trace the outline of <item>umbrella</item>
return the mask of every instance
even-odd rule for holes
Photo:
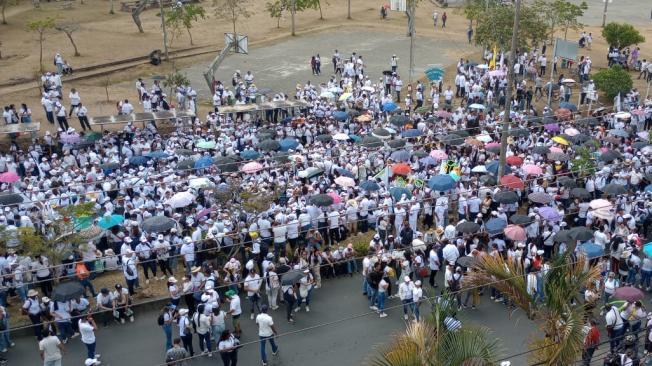
[[[570,235],[570,230],[560,230],[554,235],[553,240],[556,242],[569,242],[573,240]]]
[[[284,273],[281,278],[281,284],[285,286],[290,286],[300,282],[300,281],[304,276],[303,271],[299,270],[291,270],[291,271]]]
[[[470,221],[465,221],[458,224],[457,225],[455,229],[461,233],[469,234],[478,232],[480,229],[480,225],[474,222]]]
[[[337,111],[332,114],[332,115],[335,120],[340,121],[345,121],[348,117],[348,113],[343,111]]]
[[[102,139],[102,134],[98,132],[88,132],[90,133],[85,134],[84,138],[88,141],[94,142],[99,140]]]
[[[365,147],[368,148],[378,148],[383,146],[383,145],[382,141],[378,138],[370,135],[367,135],[362,138],[359,143]]]
[[[579,227],[574,227],[570,229],[569,237],[574,240],[585,241],[590,240],[594,235],[592,231],[586,227],[582,226],[577,226]]]
[[[435,112],[435,115],[440,118],[444,118],[445,119],[450,117],[451,115],[452,117],[452,113],[449,112],[444,110],[439,110]]]
[[[275,151],[280,149],[281,148],[280,143],[274,140],[269,139],[263,141],[258,144],[257,148],[258,148],[265,151]]]
[[[77,143],[81,141],[80,136],[76,133],[64,133],[60,135],[60,141],[65,144],[68,144],[72,145]]]
[[[196,145],[197,148],[206,149],[213,149],[216,147],[216,143],[217,142],[213,141],[200,140]]]
[[[417,129],[408,129],[401,132],[401,136],[405,138],[414,138],[418,137],[422,135],[421,131]]]
[[[411,171],[411,167],[407,164],[401,163],[397,163],[399,164],[393,164],[391,167],[392,175],[402,175],[407,176]]]
[[[560,131],[560,126],[556,123],[549,123],[544,125],[544,129],[548,132],[556,132]]]
[[[323,91],[320,95],[321,98],[331,99],[335,97],[335,96],[332,92],[326,91],[324,93]]]
[[[486,166],[482,165],[475,165],[471,170],[472,173],[479,173],[484,174],[488,173]]]
[[[623,286],[625,287],[620,287],[616,289],[613,296],[617,299],[622,300],[629,302],[633,302],[644,299],[644,295],[643,291],[635,287],[631,286]]]
[[[16,182],[21,179],[20,178],[16,173],[9,171],[4,173],[0,174],[0,182],[5,183],[12,183]]]
[[[246,160],[250,160],[257,159],[259,156],[260,158],[260,153],[254,150],[245,150],[241,152],[240,153],[240,157]]]
[[[389,112],[391,112],[397,109],[399,107],[394,103],[392,102],[388,102],[382,105],[383,112],[384,111]]]
[[[355,175],[350,171],[346,169],[342,168],[336,168],[336,172],[339,173],[340,176],[343,176],[351,178],[355,178]]]
[[[596,258],[600,257],[604,255],[604,249],[600,246],[596,244],[592,243],[585,243],[579,246],[578,245],[578,250],[583,253],[589,258]]]
[[[586,199],[590,197],[591,197],[591,195],[589,191],[584,188],[572,188],[570,192],[570,196],[573,198]]]
[[[169,157],[170,155],[164,151],[158,150],[143,155],[154,159],[164,159]]]
[[[506,162],[508,165],[515,166],[519,166],[523,164],[523,159],[517,156],[510,156],[506,158]]]
[[[626,131],[622,129],[613,129],[609,131],[609,134],[614,136],[627,138],[630,134]]]
[[[404,126],[409,120],[407,116],[403,115],[395,115],[390,118],[390,123],[393,125],[400,127]]]
[[[287,151],[291,149],[295,149],[299,146],[299,142],[295,139],[291,138],[287,138],[279,141],[280,150],[283,151]]]
[[[566,154],[558,152],[552,152],[548,154],[548,160],[553,161],[557,161],[564,162],[569,160],[571,158]]]
[[[399,201],[402,197],[404,195],[409,199],[413,197],[411,191],[405,188],[401,187],[391,187],[390,190],[390,195],[397,201]]]
[[[377,182],[370,180],[366,180],[368,181],[365,181],[360,184],[360,188],[361,188],[364,190],[372,192],[373,191],[377,191],[381,188],[380,187]]]
[[[214,164],[214,160],[209,156],[204,156],[194,162],[194,168],[197,169],[201,169],[206,168]]]
[[[608,150],[608,151],[602,153],[599,158],[601,161],[609,163],[617,159],[621,159],[622,155],[617,151],[612,150]]]
[[[316,167],[310,167],[306,169],[301,171],[297,174],[300,178],[306,178],[310,179],[318,176],[324,173],[324,170]]]
[[[448,154],[445,151],[441,150],[432,150],[429,155],[433,158],[439,160],[444,160],[448,158]]]
[[[571,137],[574,137],[580,134],[579,130],[578,130],[574,128],[568,128],[564,130],[564,134],[565,134]]]
[[[532,150],[533,153],[540,155],[544,155],[549,153],[550,151],[550,149],[546,146],[535,146]]]
[[[485,108],[485,106],[481,104],[474,103],[474,104],[469,105],[468,108],[471,109],[479,109],[484,110]]]
[[[164,216],[152,216],[142,221],[141,226],[143,230],[149,233],[156,233],[168,231],[176,226],[176,221],[168,217]]]
[[[390,132],[386,129],[382,128],[377,128],[372,131],[372,136],[376,137],[380,139],[387,139],[391,137],[391,136]]]
[[[533,192],[528,195],[528,199],[533,202],[536,203],[543,204],[547,204],[553,201],[553,197],[543,192]]]
[[[567,109],[571,111],[577,111],[577,107],[575,104],[567,102],[561,102],[559,105],[559,107],[563,109]]]
[[[596,200],[592,200],[589,204],[589,207],[594,210],[610,210],[614,207],[613,206],[608,200],[602,199],[594,199]]]
[[[552,138],[552,142],[553,141],[559,144],[568,146],[569,144],[570,146],[570,142],[563,138],[564,137],[558,136],[556,136]]]
[[[558,120],[562,120],[563,121],[571,119],[572,115],[572,113],[569,109],[561,108],[555,112],[555,118],[556,116]]]
[[[424,165],[427,166],[432,166],[437,165],[438,161],[432,157],[431,156],[427,156],[418,160],[420,161],[419,162]]]
[[[180,208],[185,207],[189,205],[195,201],[195,196],[191,193],[187,191],[179,192],[173,195],[166,203],[170,205],[173,208]]]
[[[493,199],[496,202],[500,203],[509,204],[518,202],[519,198],[517,194],[513,191],[504,191],[494,194]]]
[[[364,114],[357,117],[356,116],[356,120],[359,122],[368,122],[372,120],[371,116],[367,114]]]
[[[499,161],[495,160],[485,164],[487,171],[495,175],[499,174],[498,173],[499,167]],[[505,174],[511,173],[511,167],[510,167],[506,165],[503,172]]]
[[[479,177],[479,182],[488,186],[493,186],[497,184],[497,181],[495,176],[491,175],[483,175]]]
[[[530,135],[531,133],[529,129],[525,128],[514,128],[509,130],[509,134],[510,136],[519,137],[525,137]]]
[[[542,168],[536,165],[531,164],[527,164],[522,166],[522,169],[526,176],[527,175],[531,175],[533,176],[540,175],[543,173]]]
[[[354,134],[349,134],[351,135],[348,135],[350,139],[354,141],[355,142],[357,142],[361,140],[363,138],[359,136]]]
[[[192,169],[194,168],[195,160],[191,159],[181,160],[177,165],[177,168],[181,170],[187,170]]]
[[[525,225],[534,222],[533,218],[526,215],[519,214],[515,214],[511,216],[510,215],[509,221],[514,224],[521,225]]]
[[[118,169],[120,166],[120,164],[116,162],[110,162],[102,164],[99,166],[104,170],[109,170]]]
[[[355,182],[353,178],[342,176],[339,177],[335,179],[335,181],[336,184],[343,187],[353,187],[355,186]]]
[[[639,150],[644,148],[645,147],[650,145],[650,143],[642,141],[638,141],[634,143],[633,142],[632,147]]]
[[[252,174],[257,172],[263,169],[263,165],[257,162],[250,162],[242,166],[241,171],[246,173],[248,174]]]
[[[340,141],[346,141],[350,139],[349,135],[348,135],[344,133],[338,133],[334,135],[331,137],[335,140]]]
[[[406,141],[404,140],[391,140],[387,142],[388,146],[394,149],[403,147],[406,145]]]
[[[515,189],[522,190],[524,189],[524,182],[519,178],[513,175],[505,175],[500,178],[500,182],[501,184],[506,186],[511,189]]]
[[[443,143],[447,145],[458,146],[464,144],[465,139],[462,137],[458,135],[454,134],[449,134],[444,136],[440,139]]]
[[[648,242],[648,243],[644,245],[643,249],[644,253],[648,256],[652,256],[652,242]]]
[[[465,141],[466,144],[474,146],[481,147],[485,144],[484,143],[474,138],[467,138]]]
[[[616,195],[623,194],[627,192],[627,190],[625,186],[618,184],[612,183],[604,186],[602,190],[605,193],[611,195]]]
[[[469,267],[473,267],[477,261],[477,258],[473,256],[465,256],[459,258],[456,263],[459,266],[469,268]]]
[[[504,219],[496,218],[492,218],[486,222],[484,226],[486,231],[492,234],[497,234],[502,233],[503,229],[507,226],[507,224]]]
[[[135,166],[141,166],[147,164],[148,158],[149,157],[143,156],[132,156],[129,160],[129,164]]]
[[[553,222],[561,220],[561,216],[557,210],[551,207],[543,207],[539,208],[538,213],[542,218],[548,221],[552,221]]]
[[[524,229],[520,226],[511,224],[506,227],[505,226],[504,232],[505,236],[510,239],[513,240],[518,241],[522,241],[526,240],[526,233]]]
[[[455,181],[450,175],[444,174],[434,176],[428,180],[428,187],[435,191],[446,191],[452,189],[455,185]]]
[[[102,228],[103,229],[109,229],[113,227],[121,225],[124,221],[124,216],[120,215],[114,215],[105,216],[101,218],[98,222],[98,226]]]
[[[310,198],[310,202],[315,205],[320,207],[324,207],[332,205],[334,203],[334,199],[329,195],[325,194],[318,194],[311,197]]]
[[[557,179],[557,181],[558,183],[567,188],[575,188],[577,185],[576,181],[573,179],[567,176],[562,176]]]
[[[410,160],[410,153],[405,150],[398,150],[393,152],[390,156],[391,159],[395,161],[406,162]]]
[[[79,298],[85,293],[84,288],[79,281],[69,281],[61,283],[55,287],[51,295],[52,300],[60,302],[64,302]]]
[[[198,178],[190,179],[188,183],[190,188],[199,189],[203,189],[214,188],[215,184],[207,178],[205,177],[202,177]]]
[[[480,134],[482,135],[477,135],[476,134],[475,139],[484,143],[489,143],[492,141],[492,137],[486,134]]]
[[[327,134],[320,134],[315,137],[315,140],[321,142],[328,142],[332,140],[332,136]]]

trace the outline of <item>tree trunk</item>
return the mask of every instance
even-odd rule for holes
[[[70,41],[73,46],[74,50],[74,56],[76,57],[80,56],[80,53],[78,51],[78,49],[74,40],[72,36],[72,33],[67,32],[64,34],[66,34]]]
[[[190,29],[191,28],[187,28],[187,31],[189,35],[190,40],[190,44],[191,46],[194,45],[192,35]]]
[[[6,8],[8,0],[2,0],[2,5],[1,9],[2,17],[2,24],[5,25],[7,24],[5,13]]]
[[[44,30],[39,33],[39,43],[40,47],[39,60],[39,68],[41,75],[43,72],[43,43],[44,39],[43,34]]]
[[[295,3],[296,5],[296,0],[292,0],[291,19],[291,35],[294,36],[295,36],[295,16],[296,8]]]
[[[141,0],[143,1],[139,2],[138,6],[132,10],[132,15],[131,13],[134,22],[137,26],[139,31],[139,33],[144,33],[144,30],[143,30],[141,21],[139,16],[141,14],[148,2],[147,0]]]
[[[320,20],[324,20],[322,12],[321,1],[318,1],[318,6],[320,14]]]
[[[280,28],[280,19],[282,18],[278,17],[277,20],[277,28]]]
[[[348,0],[348,4],[347,19],[351,19],[351,0]]]
[[[114,9],[114,0],[110,0],[110,9],[109,14],[115,14]]]

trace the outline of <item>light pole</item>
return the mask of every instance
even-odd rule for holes
[[[295,36],[295,20],[296,4],[296,0],[292,0],[291,19],[291,35],[294,36]]]
[[[415,30],[415,19],[414,21],[415,14],[416,0],[408,0],[408,24],[410,39],[409,67],[409,84],[412,83],[414,63],[414,52]]]
[[[610,0],[603,0],[604,2],[604,6],[602,22],[602,27],[605,27],[606,23],[606,19],[607,15],[608,4]]]
[[[160,9],[161,25],[163,33],[164,50],[165,60],[167,61],[169,60],[168,49],[167,34],[165,22],[165,18],[162,0],[158,0]]]

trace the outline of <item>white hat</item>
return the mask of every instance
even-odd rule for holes
[[[182,317],[183,316],[187,314],[188,314],[189,310],[184,308],[180,309],[179,308],[179,313]]]
[[[404,282],[410,282],[411,280],[409,276],[405,276],[404,278]]]

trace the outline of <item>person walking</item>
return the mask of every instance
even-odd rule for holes
[[[232,316],[232,324],[234,328],[235,336],[239,338],[241,333],[240,319],[242,312],[241,305],[241,301],[237,293],[233,290],[228,290],[225,294],[229,303],[229,309],[228,314]]]
[[[296,312],[300,311],[301,306],[302,302],[305,302],[305,308],[306,312],[310,312],[310,301],[312,292],[314,285],[314,279],[309,269],[305,268],[303,272],[303,276],[299,282],[299,288],[297,300],[297,306],[294,311]]]
[[[43,366],[62,366],[62,355],[64,351],[64,345],[55,334],[51,333],[49,329],[45,329],[42,334],[43,337],[39,340],[39,348],[41,360],[43,361]]]
[[[28,315],[29,318],[33,325],[34,334],[39,342],[43,339],[42,332],[43,328],[41,322],[41,305],[38,298],[38,292],[32,288],[28,292],[28,297],[23,304],[21,311],[24,315]]]
[[[294,304],[295,306],[297,296],[296,295],[296,287],[292,284],[288,284],[286,285],[282,285],[281,290],[283,294],[283,298],[285,302],[286,308],[286,316],[288,322],[293,323],[294,319],[292,315]]]
[[[183,343],[183,346],[190,356],[194,356],[194,352],[192,342],[192,326],[190,321],[188,317],[189,309],[180,309],[178,314],[177,323],[179,330],[179,336]]]
[[[609,340],[610,347],[610,351],[613,352],[617,348],[621,341],[622,336],[624,333],[624,323],[622,318],[617,308],[611,304],[607,304],[604,306],[605,320],[605,325],[607,332]]]
[[[273,318],[267,314],[268,310],[268,306],[265,304],[261,306],[260,313],[256,318],[256,324],[258,325],[259,331],[258,333],[260,342],[260,351],[262,363],[263,366],[267,366],[266,343],[268,340],[272,348],[272,353],[274,356],[278,355],[279,349],[274,340],[274,338],[278,333],[274,325]]]
[[[240,342],[231,332],[231,331],[227,329],[222,332],[218,345],[218,349],[223,362],[224,366],[237,366],[237,352]]]
[[[212,351],[210,335],[211,325],[209,316],[205,314],[205,306],[206,305],[202,304],[197,307],[197,310],[193,316],[193,322],[198,336],[200,349],[203,355],[207,355],[208,357],[212,357]]]
[[[101,363],[97,360],[100,358],[100,354],[96,354],[96,343],[95,330],[97,330],[97,326],[94,320],[90,314],[88,316],[80,318],[78,323],[79,327],[79,331],[81,335],[81,340],[86,347],[87,351],[87,360],[89,359],[94,361],[94,366]]]
[[[404,281],[399,285],[398,294],[401,301],[404,315],[404,320],[409,320],[408,310],[411,305],[413,297],[413,289],[414,287],[409,276],[404,276]]]
[[[437,26],[439,15],[437,11],[434,11],[432,16],[435,30],[437,29]]]
[[[596,349],[597,349],[600,342],[600,334],[596,320],[592,318],[589,322],[589,328],[588,332],[585,337],[584,342],[584,346],[582,356],[583,365],[588,366],[591,364],[591,360]]]
[[[251,305],[250,319],[253,320],[255,317],[256,310],[260,314],[260,289],[262,284],[262,280],[260,276],[255,272],[257,272],[255,268],[252,268],[249,272],[244,281],[244,290],[247,291],[247,297]]]
[[[173,335],[172,327],[172,323],[174,319],[174,312],[175,306],[171,303],[169,303],[161,310],[161,314],[159,314],[158,323],[162,328],[166,337],[166,341],[165,348],[166,351],[173,347],[172,340],[172,333]]]
[[[187,365],[186,359],[190,357],[190,355],[186,349],[182,347],[182,340],[179,338],[175,338],[173,342],[173,346],[166,351],[166,355],[165,360],[168,366],[183,366]]]
[[[444,11],[441,18],[442,22],[442,29],[446,27],[446,23],[448,16],[447,18],[447,13]]]

